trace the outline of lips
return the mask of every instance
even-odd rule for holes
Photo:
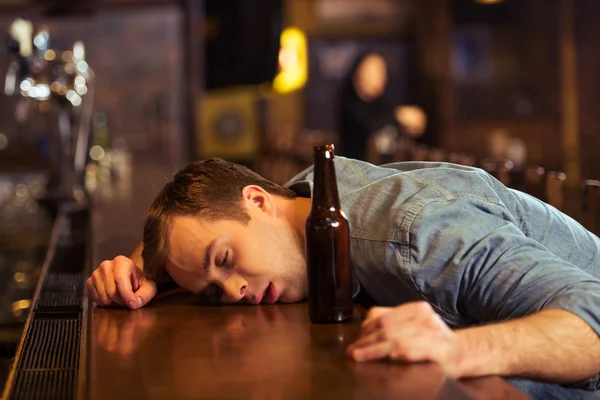
[[[278,292],[275,286],[271,283],[269,283],[269,284],[263,293],[260,300],[260,304],[273,304],[277,301],[278,297]]]

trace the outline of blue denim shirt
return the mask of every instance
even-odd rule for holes
[[[522,317],[544,309],[563,309],[578,315],[600,336],[600,240],[571,218],[532,196],[508,188],[480,169],[445,163],[408,162],[378,166],[337,156],[335,162],[338,186],[342,207],[348,217],[350,226],[352,269],[362,288],[381,306],[395,306],[409,301],[424,300],[430,303],[444,320],[454,329]],[[309,197],[312,191],[313,171],[311,166],[285,185],[301,196]],[[594,390],[599,388],[599,375],[580,383],[577,387]]]

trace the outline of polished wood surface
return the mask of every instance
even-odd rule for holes
[[[231,306],[215,307],[194,305],[189,302],[163,303],[159,300],[152,306],[136,311],[96,308],[93,314],[91,340],[90,399],[95,400],[118,398],[141,399],[241,398],[246,399],[328,399],[332,398],[373,399],[401,398],[412,399],[520,399],[526,397],[499,378],[494,377],[458,382],[448,379],[438,367],[432,364],[407,365],[389,362],[356,363],[346,355],[345,348],[358,336],[363,310],[357,307],[353,323],[332,325],[316,325],[309,322],[306,303],[268,306]]]

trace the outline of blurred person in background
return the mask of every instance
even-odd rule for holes
[[[366,52],[357,58],[343,83],[340,100],[339,115],[339,140],[340,154],[350,158],[374,162],[379,154],[388,155],[395,153],[395,143],[398,137],[405,136],[412,138],[419,138],[424,132],[427,125],[427,118],[422,109],[416,106],[400,106],[392,104],[387,97],[388,68],[386,62],[382,56],[376,53]]]

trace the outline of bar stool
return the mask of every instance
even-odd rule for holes
[[[581,222],[584,227],[593,233],[597,235],[600,233],[598,225],[598,212],[600,205],[600,181],[596,180],[585,180],[583,186],[582,207]]]
[[[549,204],[562,211],[564,207],[564,194],[565,188],[566,174],[561,172],[551,171],[548,174],[546,181],[546,196],[548,204]]]

